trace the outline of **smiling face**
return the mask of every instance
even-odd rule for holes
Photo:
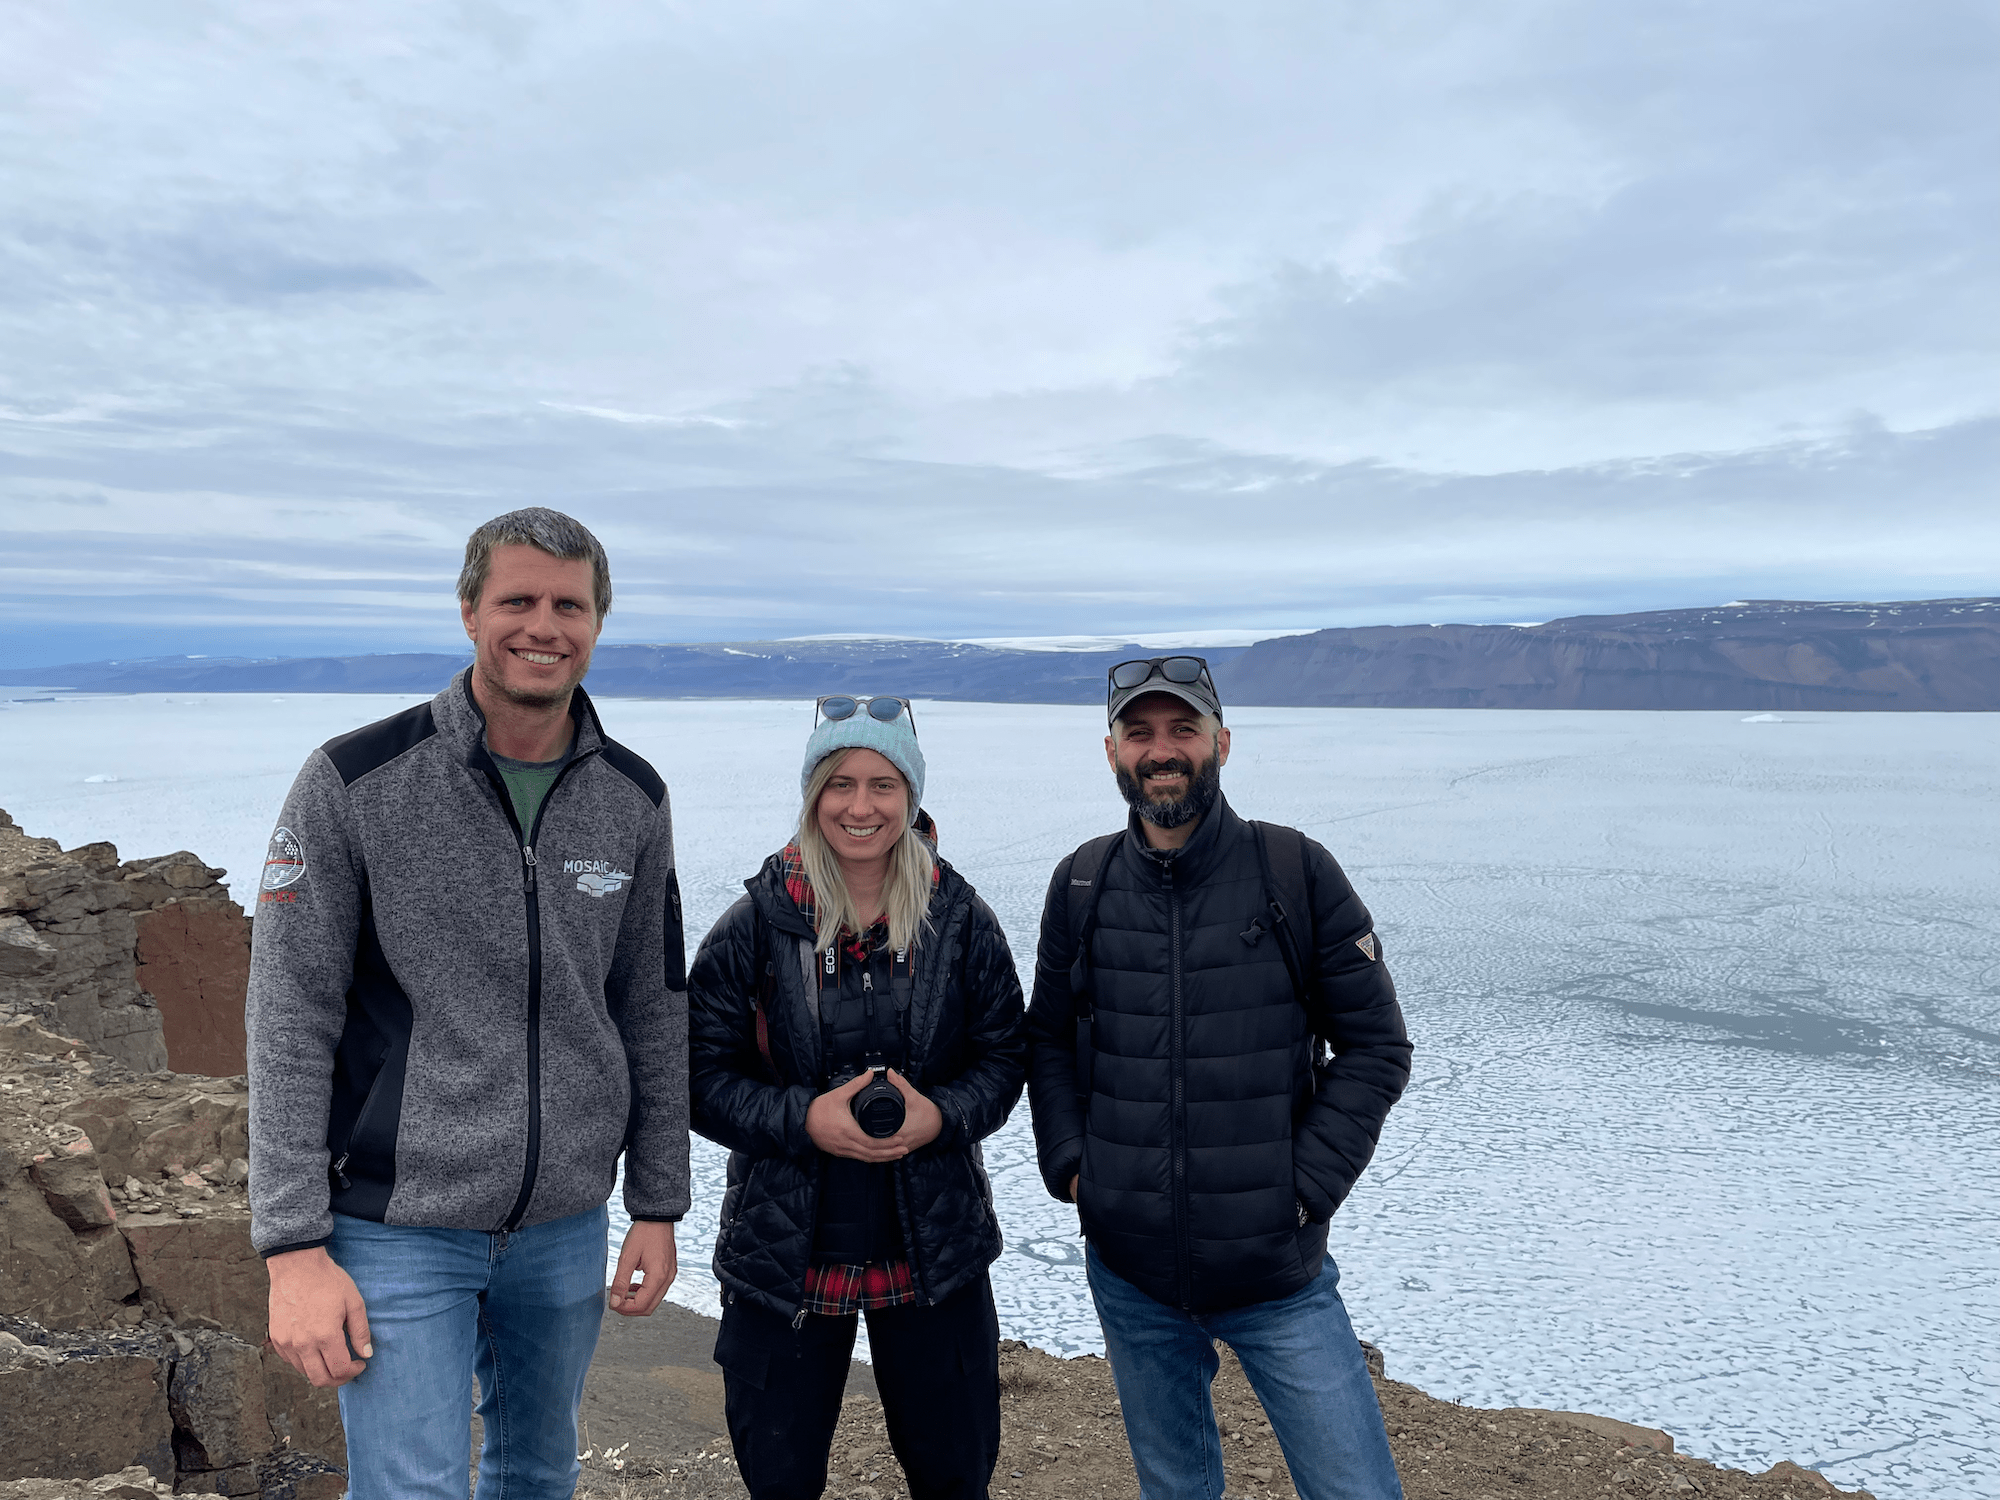
[[[909,823],[907,786],[899,770],[882,754],[864,747],[847,751],[821,793],[815,811],[816,826],[844,870],[868,870],[883,867]]]
[[[493,697],[526,707],[551,708],[564,705],[586,672],[601,625],[594,612],[592,564],[586,559],[558,559],[530,545],[509,545],[493,549],[485,589],[476,605],[462,604],[462,618],[474,643],[477,685]]]
[[[1214,802],[1221,767],[1228,760],[1230,731],[1213,723],[1180,698],[1163,692],[1144,695],[1126,707],[1106,739],[1106,752],[1122,793],[1142,819],[1161,828],[1178,828],[1198,820]]]

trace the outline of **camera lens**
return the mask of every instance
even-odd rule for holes
[[[872,1138],[883,1139],[895,1135],[902,1127],[907,1114],[901,1093],[883,1074],[877,1073],[867,1086],[860,1090],[851,1100],[851,1111],[862,1131]]]

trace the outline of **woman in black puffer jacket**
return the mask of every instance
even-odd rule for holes
[[[1022,1091],[1025,1061],[1021,987],[996,917],[961,876],[934,856],[934,830],[920,808],[925,768],[906,701],[829,698],[806,750],[799,835],[769,860],[705,939],[689,976],[691,1087],[695,1130],[732,1151],[713,1267],[724,1288],[724,1315],[714,1357],[724,1370],[727,1419],[740,1472],[754,1500],[811,1500],[820,1495],[859,1316],[865,1313],[889,1437],[916,1499],[984,1500],[998,1449],[997,1323],[987,1270],[1002,1245],[978,1142],[1001,1125]]]

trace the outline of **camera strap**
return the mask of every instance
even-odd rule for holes
[[[905,1065],[905,1019],[914,991],[913,964],[909,948],[895,950],[891,956],[889,996],[892,1006],[885,1006],[886,1018],[878,1015],[872,962],[860,965],[865,1030],[864,1045],[867,1067],[885,1066],[892,1056]],[[831,1063],[831,1038],[833,1018],[838,1011],[843,963],[842,943],[837,939],[817,955],[819,1011],[823,1034],[828,1039],[825,1054]],[[882,1019],[886,1019],[893,1033],[886,1041],[879,1026]]]
[[[914,985],[910,950],[906,947],[897,950],[892,954],[891,973],[892,994],[900,1026],[907,1014],[912,998]]]

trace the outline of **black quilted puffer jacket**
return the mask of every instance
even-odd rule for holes
[[[1151,851],[1134,820],[1104,868],[1089,958],[1094,1011],[1088,1112],[1079,1109],[1072,940],[1066,926],[1073,855],[1057,866],[1045,910],[1029,1026],[1033,1051],[1032,1105],[1042,1171],[1050,1193],[1067,1201],[1071,1176],[1080,1176],[1080,1217],[1086,1237],[1112,1270],[1163,1303],[1203,1313],[1272,1300],[1296,1293],[1320,1273],[1331,1217],[1370,1159],[1386,1117],[1408,1080],[1412,1049],[1371,918],[1333,857],[1315,841],[1305,840],[1306,913],[1292,916],[1308,938],[1309,993],[1301,1004],[1277,941],[1260,929],[1271,917],[1253,829],[1220,801],[1183,849]],[[1317,1070],[1311,1063],[1314,1033],[1326,1040],[1332,1058]]]
[[[779,856],[773,854],[703,941],[689,976],[692,1120],[696,1132],[731,1150],[713,1266],[724,1288],[792,1318],[801,1310],[824,1159],[806,1132],[808,1106],[823,1088],[812,931],[785,890]],[[925,1301],[940,1302],[995,1260],[1003,1247],[979,1142],[1002,1125],[1022,1092],[1026,1048],[1020,983],[1006,940],[990,907],[942,860],[929,911],[933,929],[913,953],[914,986],[907,1022],[910,1082],[937,1105],[946,1123],[939,1138],[893,1165],[896,1202],[918,1289]],[[755,1007],[759,973],[767,959],[775,969],[768,1035],[776,1079],[757,1046]]]

